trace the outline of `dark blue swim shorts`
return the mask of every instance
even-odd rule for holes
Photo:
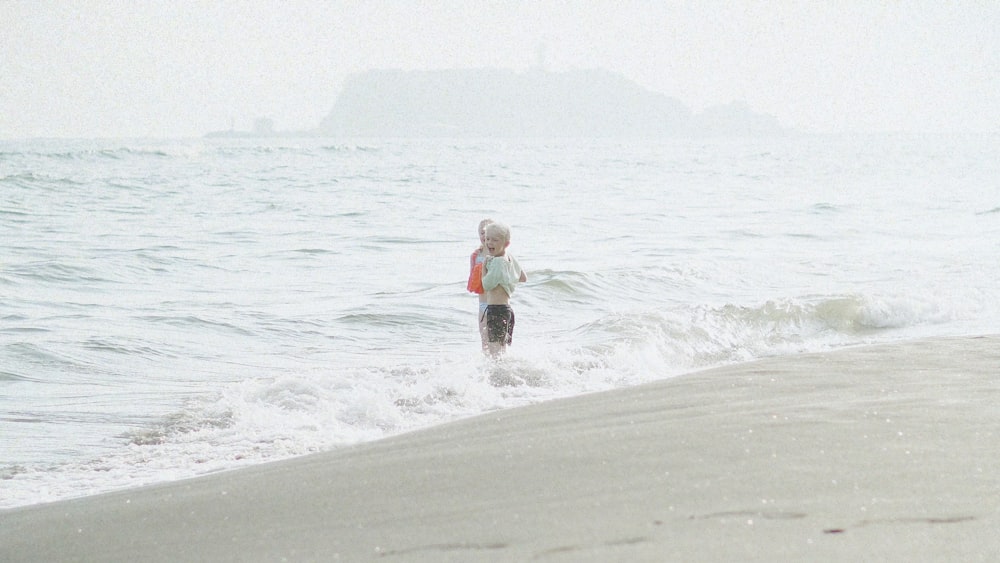
[[[514,312],[509,305],[488,305],[485,312],[486,318],[488,337],[488,342],[502,342],[507,345],[511,344],[515,320]]]

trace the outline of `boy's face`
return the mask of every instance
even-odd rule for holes
[[[489,253],[493,256],[500,256],[504,255],[506,247],[509,245],[509,241],[507,241],[499,234],[495,231],[488,229],[485,233],[484,238],[484,242]]]
[[[481,245],[485,245],[486,227],[487,226],[484,226],[479,228],[479,238]]]

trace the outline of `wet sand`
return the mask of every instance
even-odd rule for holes
[[[172,483],[56,503],[0,511],[0,561],[721,561],[1000,561],[1000,336],[917,341],[767,360],[697,373],[653,384],[502,411],[341,450]]]

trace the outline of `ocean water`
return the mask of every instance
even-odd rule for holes
[[[1000,277],[1000,141],[999,137],[861,136],[654,141],[566,140],[531,141],[266,139],[250,140],[0,140],[0,509],[164,481],[332,449],[499,409],[674,377],[699,369],[761,358],[921,337],[1000,333],[997,281]],[[477,244],[476,224],[484,216],[507,222],[514,232],[511,248],[530,276],[511,298],[518,318],[512,348],[500,362],[490,362],[479,353],[475,297],[465,292],[469,255]]]

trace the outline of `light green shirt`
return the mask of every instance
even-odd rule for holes
[[[501,257],[492,257],[488,258],[484,265],[487,272],[483,275],[482,282],[484,290],[489,291],[498,286],[502,287],[510,296],[514,291],[516,283],[518,283],[523,272],[518,262],[513,256],[507,255]]]

